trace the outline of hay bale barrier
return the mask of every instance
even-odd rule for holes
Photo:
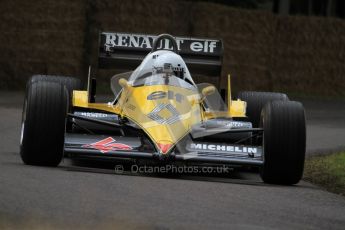
[[[37,0],[24,2],[19,0],[3,0],[0,4],[0,69],[0,89],[23,89],[26,81],[33,74],[61,74],[86,78],[88,63],[97,64],[97,31],[111,31],[154,34],[169,33],[175,35],[223,38],[225,48],[221,87],[225,85],[227,73],[231,73],[234,91],[249,90],[280,91],[290,93],[324,96],[345,96],[345,21],[340,19],[296,16],[278,16],[266,11],[243,10],[212,3],[168,0],[149,0],[145,1],[133,0],[114,0],[92,1],[83,0],[69,1]],[[108,82],[110,77],[117,70],[100,70],[94,69],[93,74],[98,76],[100,81]],[[207,81],[217,84],[215,78],[202,77],[199,81]]]
[[[85,36],[84,32],[85,28],[85,7],[82,0],[70,1],[37,0],[33,1],[5,0],[0,2],[0,80],[0,88],[5,89],[24,89],[27,79],[34,74],[55,74],[81,76],[83,68],[83,58],[84,46],[83,41]]]
[[[274,50],[272,64],[272,73],[274,85],[274,90],[282,91],[303,92],[310,94],[335,96],[336,95],[345,96],[345,21],[338,19],[331,19],[311,17],[278,17],[277,27],[276,28]]]

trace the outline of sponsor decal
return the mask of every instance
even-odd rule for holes
[[[134,111],[136,108],[137,107],[131,104],[128,104],[126,108],[127,108]]]
[[[121,143],[117,143],[115,139],[111,137],[109,137],[91,144],[87,144],[82,146],[82,147],[96,149],[103,153],[106,153],[110,151],[123,150],[132,150],[132,147],[128,145]]]
[[[147,35],[133,34],[117,33],[113,33],[105,32],[101,34],[101,43],[104,47],[104,52],[112,52],[112,48],[123,48],[152,49],[153,42],[157,36]],[[220,54],[221,48],[221,40],[207,39],[189,38],[179,37],[175,37],[178,48],[178,50],[187,53],[191,53]],[[163,39],[160,43],[158,49],[173,50],[172,45],[168,39]]]
[[[103,118],[108,117],[108,115],[103,113],[99,113],[85,112],[81,112],[80,115],[82,116],[94,118]]]
[[[205,127],[208,128],[221,128],[223,127],[232,129],[232,128],[236,129],[237,128],[252,128],[252,126],[250,122],[235,121],[223,120],[213,119],[215,120],[210,120],[206,122],[205,123]]]
[[[184,100],[184,96],[182,94],[176,93],[174,92],[169,90],[168,92],[161,91],[157,91],[153,92],[149,95],[147,96],[147,100],[157,100],[161,99],[166,98],[170,100],[175,100],[180,103]]]
[[[151,120],[155,121],[160,124],[166,125],[170,125],[180,120],[180,115],[174,106],[170,104],[159,104],[147,115]],[[164,118],[158,114],[164,109],[168,110],[170,112],[170,116],[168,118]]]
[[[248,123],[233,121],[230,122],[225,125],[230,128],[251,128],[251,127]]]
[[[258,154],[261,150],[261,148],[249,146],[229,145],[215,144],[195,143],[190,143],[188,147],[190,150],[196,151],[201,150],[213,152],[234,152],[239,153],[254,154]]]

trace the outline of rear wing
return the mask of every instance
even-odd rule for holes
[[[134,70],[151,50],[153,42],[157,36],[153,35],[135,34],[124,33],[102,32],[99,36],[99,46],[98,67],[102,69]],[[220,76],[222,64],[223,44],[221,40],[184,37],[175,37],[178,47],[179,53],[183,58],[192,74],[199,74],[209,76]],[[162,49],[172,49],[170,42],[166,39],[164,39],[159,46]]]

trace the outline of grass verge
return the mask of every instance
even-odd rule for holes
[[[328,155],[316,156],[311,157],[307,158],[305,165],[304,176],[305,180],[325,188],[326,190],[345,196],[345,151],[340,153],[336,153]]]

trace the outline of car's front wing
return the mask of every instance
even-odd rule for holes
[[[159,154],[158,152],[145,150],[139,138],[135,137],[109,136],[97,135],[75,134],[69,134],[67,133],[65,137],[65,145],[64,149],[66,157],[67,156],[78,158],[98,159],[115,160],[120,158],[139,159],[150,159],[155,160]],[[223,164],[236,165],[244,165],[259,166],[263,164],[263,151],[261,146],[252,146],[225,144],[205,142],[187,142],[184,151],[174,152],[170,153],[170,160],[179,161],[201,163]]]

